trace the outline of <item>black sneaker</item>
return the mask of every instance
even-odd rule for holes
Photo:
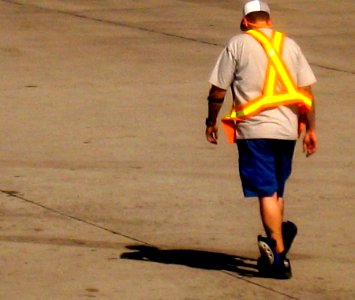
[[[297,227],[294,223],[290,221],[287,221],[282,223],[282,233],[284,245],[285,251],[284,249],[285,254],[287,254],[292,245],[293,241],[297,234]]]
[[[285,257],[284,257],[279,265],[277,265],[273,266],[272,271],[272,277],[278,279],[289,279],[292,277],[292,273],[290,261]]]
[[[258,238],[258,244],[259,250],[261,255],[257,262],[258,269],[259,271],[259,275],[263,277],[268,277],[280,279],[288,279],[292,277],[291,265],[289,259],[286,258],[286,252],[280,253],[276,253],[275,249],[276,243],[273,239],[263,237],[259,235]]]

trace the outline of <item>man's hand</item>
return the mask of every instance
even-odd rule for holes
[[[315,102],[314,96],[312,91],[311,86],[307,86],[303,87],[298,88],[306,95],[310,98],[312,99],[312,106],[311,110],[306,113],[305,115],[301,115],[300,118],[304,118],[304,119],[306,123],[306,132],[303,141],[303,152],[307,154],[306,155],[307,157],[315,153],[318,149],[318,140],[316,131],[316,127]]]
[[[307,130],[304,137],[303,142],[303,152],[307,154],[306,155],[307,157],[315,153],[318,149],[318,140],[317,135],[315,130]]]
[[[205,133],[206,135],[207,141],[213,144],[217,144],[218,136],[218,129],[217,125],[213,125],[211,126],[207,126],[206,129]]]

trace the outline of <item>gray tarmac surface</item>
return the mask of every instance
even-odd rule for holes
[[[317,101],[318,127],[321,148],[314,157],[303,157],[300,142],[297,147],[293,176],[287,185],[286,216],[299,224],[299,234],[290,253],[294,276],[290,281],[280,281],[256,277],[255,265],[258,254],[255,236],[262,232],[256,201],[243,199],[237,171],[235,146],[226,144],[222,132],[218,147],[206,143],[204,136],[204,124],[209,74],[224,43],[239,30],[241,1],[96,0],[1,0],[0,5],[0,67],[1,71],[0,150],[0,299],[196,299],[354,299],[354,149],[354,91],[355,1],[270,1],[275,27],[285,31],[301,45],[318,79],[314,89]],[[230,94],[224,109],[229,110]]]

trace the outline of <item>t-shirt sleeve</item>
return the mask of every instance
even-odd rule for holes
[[[297,82],[298,87],[302,87],[309,86],[313,84],[317,81],[315,76],[307,60],[300,49],[299,48],[298,63]]]
[[[232,83],[234,79],[236,67],[236,60],[234,57],[232,52],[228,46],[226,46],[219,56],[212,72],[209,79],[209,83],[218,87],[222,89],[227,89]]]

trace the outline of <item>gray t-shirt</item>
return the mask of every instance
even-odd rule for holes
[[[239,34],[230,39],[223,51],[222,51],[212,72],[209,81],[211,84],[223,89],[231,88],[234,100],[234,105],[240,105],[245,103],[258,97],[262,94],[268,65],[268,58],[261,45],[257,40],[248,34]],[[295,140],[298,136],[298,110],[297,106],[279,106],[279,107],[263,111],[257,115],[238,123],[237,130],[238,139],[268,138],[290,140]],[[291,78],[297,87],[303,87],[311,85],[315,83],[316,79],[306,59],[302,53],[300,47],[291,39],[286,36],[282,50],[282,57],[289,71]],[[272,29],[261,29],[267,36],[272,36]]]

